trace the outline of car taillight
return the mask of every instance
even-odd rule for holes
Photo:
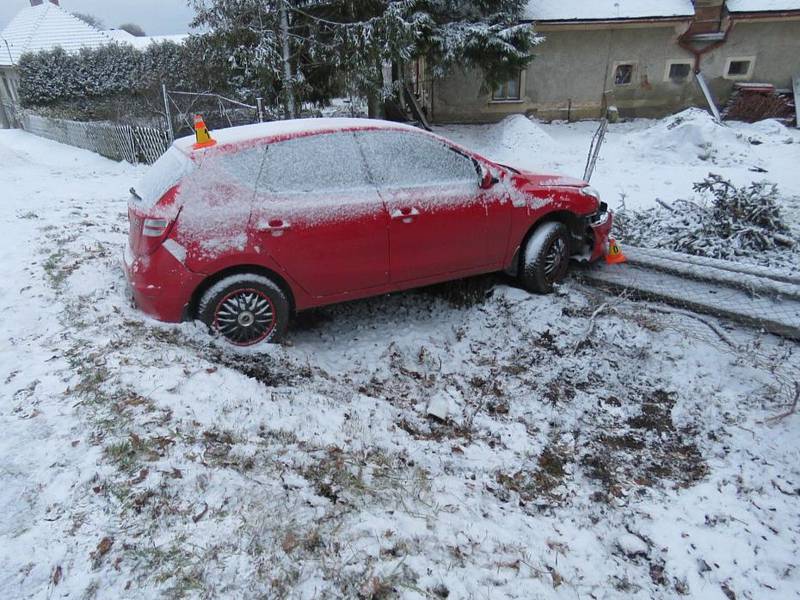
[[[166,219],[154,218],[147,218],[143,220],[142,229],[142,236],[149,237],[160,238],[165,234],[169,226],[170,222]]]
[[[138,214],[134,210],[130,210],[129,215],[130,225],[129,244],[132,251],[135,255],[142,256],[151,254],[159,248],[169,234],[175,220],[159,217],[149,217]]]
[[[130,201],[128,211],[130,225],[129,236],[129,245],[133,253],[138,256],[150,255],[157,250],[169,235],[180,213],[180,209],[174,206],[178,187],[175,186],[165,193],[153,207],[142,206],[140,201]]]

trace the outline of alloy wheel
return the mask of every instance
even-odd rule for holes
[[[234,344],[242,346],[247,346],[255,344],[267,338],[275,327],[275,308],[270,298],[263,292],[256,289],[249,288],[236,290],[224,297],[217,305],[214,316],[214,329]]]

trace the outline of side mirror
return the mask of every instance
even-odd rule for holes
[[[490,189],[499,182],[499,179],[495,177],[493,173],[488,169],[482,166],[482,179],[480,183],[480,189],[486,190]]]

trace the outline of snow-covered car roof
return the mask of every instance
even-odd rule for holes
[[[420,133],[421,129],[406,124],[372,119],[348,118],[311,118],[268,122],[215,130],[211,130],[211,135],[217,142],[217,148],[257,140],[266,140],[300,134],[308,134],[360,129],[369,129],[402,130]],[[195,142],[195,136],[188,136],[175,140],[175,147],[186,153],[192,153],[192,147]]]
[[[594,21],[689,17],[695,14],[694,6],[691,0],[530,0],[523,14],[523,19],[535,21]]]
[[[771,12],[800,10],[800,0],[727,0],[727,9],[732,13],[755,12]]]

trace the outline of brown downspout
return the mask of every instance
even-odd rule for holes
[[[720,40],[709,45],[701,49],[697,49],[690,44],[687,38],[690,30],[683,34],[678,39],[678,43],[680,47],[689,52],[694,56],[694,71],[696,74],[701,72],[700,68],[702,56],[720,47],[726,43],[730,33],[734,26],[734,21],[731,17],[729,24],[724,33],[724,37]]]

